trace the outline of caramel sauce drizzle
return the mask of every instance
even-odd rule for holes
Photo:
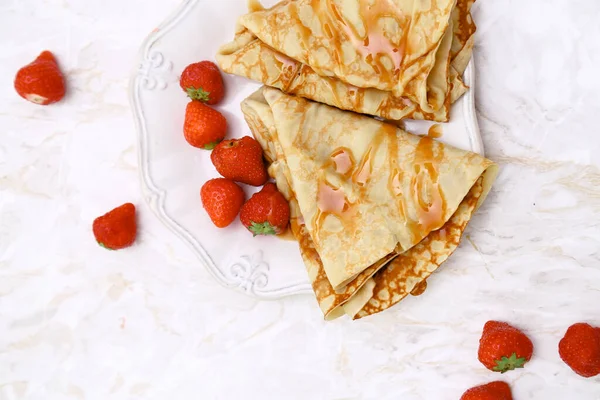
[[[291,227],[289,226],[288,226],[285,231],[275,236],[278,238],[285,241],[297,241],[297,239],[294,235]]]
[[[344,176],[348,176],[354,168],[355,163],[353,155],[351,150],[345,147],[341,147],[333,151],[330,157],[333,165],[331,165],[335,172]]]
[[[423,294],[427,288],[427,282],[426,280],[422,280],[422,281],[415,285],[415,286],[411,292],[409,293],[414,296],[419,296]]]
[[[396,205],[395,209],[398,213],[398,216],[405,221],[407,221],[406,203],[402,188],[403,173],[400,171],[398,163],[399,143],[396,135],[390,139],[388,146],[388,161],[390,173],[388,180],[388,191],[393,194]]]
[[[268,48],[272,51],[273,58],[280,63],[279,68],[281,72],[278,79],[281,83],[281,90],[288,93],[289,87],[293,81],[297,72],[301,65],[301,64],[296,61],[273,49]],[[263,77],[269,76],[268,75],[265,70],[265,73],[263,73]],[[260,63],[262,67],[263,63]],[[265,45],[267,48],[269,46]]]
[[[433,138],[439,138],[443,136],[443,132],[442,127],[440,124],[434,124],[429,128],[427,136]]]
[[[347,39],[351,41],[358,52],[362,55],[364,59],[386,84],[396,82],[402,70],[404,58],[408,50],[407,46],[408,34],[411,20],[409,16],[403,16],[400,11],[391,0],[375,0],[372,4],[368,4],[367,0],[359,0],[359,11],[365,31],[365,35],[360,35],[355,28],[345,20],[337,6],[332,0],[312,0],[311,5],[315,14],[320,19],[323,31],[328,39],[333,40],[334,46],[332,53],[336,63],[342,63],[342,39]],[[386,35],[379,22],[384,18],[392,18],[402,29],[402,35],[399,43],[395,43]],[[384,56],[393,64],[392,70],[383,63]]]
[[[413,194],[416,198],[415,206],[418,220],[420,237],[427,235],[431,231],[439,228],[444,223],[443,219],[446,209],[446,203],[438,181],[439,175],[437,168],[443,157],[441,146],[437,156],[434,153],[434,146],[436,142],[430,137],[425,136],[421,138],[415,151],[414,164],[415,175],[411,182]],[[424,192],[428,198],[423,197]]]
[[[319,185],[317,191],[317,210],[312,220],[313,236],[317,241],[320,237],[320,230],[327,216],[331,215],[335,215],[348,222],[352,208],[352,204],[349,203],[345,193],[343,187],[335,188],[328,183],[323,178],[319,181]]]
[[[258,0],[248,0],[247,4],[249,13],[250,12],[253,12],[264,11],[265,9],[262,5]]]
[[[395,132],[395,127],[385,123],[376,134],[362,158],[357,165],[351,158],[352,166],[346,173],[341,175],[346,177],[350,176],[352,181],[352,188],[358,192],[354,193],[357,200],[354,202],[350,202],[347,197],[342,188],[333,188],[330,184],[326,182],[324,177],[320,177],[317,195],[317,211],[311,222],[313,230],[313,237],[318,241],[320,229],[325,219],[329,215],[335,215],[341,220],[344,226],[344,230],[352,232],[359,232],[360,228],[357,223],[355,217],[358,212],[357,205],[366,197],[373,166],[373,158],[384,141],[390,138],[390,131]],[[343,207],[332,207],[326,206],[322,196],[332,196],[332,190],[335,196],[343,196]],[[352,154],[350,150],[342,147],[335,150],[330,157],[332,160],[342,152],[348,152],[350,157]],[[395,141],[396,137],[395,135],[391,141]]]

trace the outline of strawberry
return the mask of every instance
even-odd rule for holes
[[[133,244],[136,238],[137,229],[136,216],[136,210],[134,205],[130,203],[126,203],[116,208],[102,216],[95,219],[93,223],[93,232],[97,242],[103,247],[112,250],[116,250],[128,247]]]
[[[219,173],[225,178],[255,186],[260,186],[265,184],[268,178],[267,170],[263,160],[263,151],[259,143],[253,138],[249,136],[245,136],[240,139],[225,140],[217,145],[211,155],[211,161]]]
[[[223,228],[231,224],[238,214],[245,200],[245,195],[241,187],[234,182],[224,178],[216,178],[206,182],[202,187],[200,192],[202,204],[215,226]]]
[[[523,368],[526,362],[530,361],[533,351],[533,345],[530,339],[522,332],[518,329],[504,322],[492,321],[488,321],[484,327],[478,351],[478,359],[490,370],[503,373],[516,368]]]
[[[276,185],[272,183],[267,183],[261,190],[253,195],[243,206],[240,213],[240,219],[242,223],[254,236],[259,235],[268,235],[279,234],[285,231],[289,222],[290,216],[290,210],[288,202],[285,198],[277,189]]]
[[[198,101],[192,101],[186,106],[186,111],[184,125],[184,135],[189,144],[195,147],[211,150],[220,142],[222,141],[225,136],[227,128],[227,122],[225,118],[221,113]]]
[[[587,378],[595,376],[600,374],[600,328],[592,326],[586,323],[576,323],[568,328],[564,336],[559,343],[559,354],[561,358],[573,371],[579,375]]]
[[[186,67],[181,75],[180,84],[182,88],[192,100],[198,100],[206,103],[212,105],[216,104],[221,101],[224,96],[224,87],[222,77],[218,68],[215,64],[209,61],[202,61],[197,63],[191,64]]]
[[[43,105],[51,104],[59,101],[65,96],[65,84],[63,75],[60,70],[53,54],[49,51],[43,51],[34,61],[20,69],[17,73],[14,82],[14,86],[18,94],[25,99],[36,104]]]
[[[500,381],[495,381],[487,384],[474,387],[468,390],[461,396],[460,400],[511,400],[513,399],[510,387],[507,383]]]

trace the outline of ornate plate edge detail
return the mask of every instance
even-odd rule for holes
[[[214,278],[222,285],[259,299],[277,299],[298,294],[313,293],[307,277],[306,283],[299,283],[275,289],[265,289],[268,285],[270,266],[263,261],[261,250],[251,255],[244,255],[224,271],[217,267],[207,252],[197,240],[183,227],[173,220],[164,207],[167,193],[155,184],[150,174],[148,159],[148,131],[140,97],[140,90],[164,89],[170,80],[172,65],[160,52],[153,49],[153,45],[164,35],[168,33],[201,0],[184,0],[178,8],[143,41],[138,57],[138,62],[130,78],[129,91],[129,98],[132,109],[138,141],[137,152],[141,185],[144,198],[150,208],[160,221],[187,244]]]

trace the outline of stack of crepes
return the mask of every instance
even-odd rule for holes
[[[448,121],[451,104],[467,90],[461,77],[471,57],[475,27],[470,15],[473,0],[284,0],[269,9],[253,6],[250,12],[240,18],[234,41],[221,48],[216,59],[224,71],[259,81],[266,85],[242,102],[242,111],[255,138],[260,142],[269,165],[269,173],[291,205],[291,229],[298,242],[317,300],[327,320],[346,314],[355,320],[387,309],[411,293],[416,294],[424,289],[427,279],[456,249],[467,224],[488,193],[497,173],[497,166],[480,155],[448,146],[429,137],[409,134],[392,122],[406,118]]]
[[[279,90],[265,86],[242,103],[242,111],[253,134],[263,148],[269,165],[269,173],[291,205],[291,230],[297,240],[319,305],[326,318],[331,319],[346,314],[353,318],[360,318],[386,309],[403,299],[408,294],[423,289],[426,280],[457,247],[464,230],[476,209],[484,201],[497,172],[497,166],[480,155],[448,146],[429,137],[412,135],[391,124],[369,117],[286,94]]]
[[[377,116],[387,120],[422,119],[444,122],[449,120],[450,105],[468,90],[461,77],[471,57],[475,27],[470,12],[474,0],[285,0],[268,9],[253,5],[250,12],[239,19],[234,40],[221,48],[217,56],[217,62],[224,71],[249,78],[289,93],[342,109]]]

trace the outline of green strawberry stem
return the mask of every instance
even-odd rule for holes
[[[188,87],[186,91],[188,96],[193,100],[198,100],[204,102],[210,101],[209,100],[209,98],[210,92],[205,91],[201,88]]]
[[[508,371],[513,370],[517,368],[523,368],[526,362],[527,362],[526,358],[518,358],[515,352],[508,358],[504,356],[500,360],[496,360],[496,365],[493,369],[494,371],[504,373]]]
[[[100,246],[108,250],[112,251],[114,250],[107,247],[107,246],[100,242],[97,242]]]
[[[253,222],[252,222],[251,226],[247,228],[253,233],[253,236],[262,235],[276,235],[277,233],[276,229],[268,222],[259,223]]]
[[[203,146],[205,147],[202,147],[206,150],[213,150],[220,142],[220,140],[218,141],[211,142]]]

